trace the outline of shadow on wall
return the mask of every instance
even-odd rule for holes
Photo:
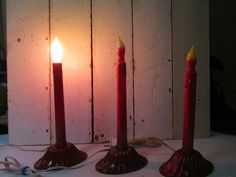
[[[8,133],[8,129],[7,112],[7,84],[4,82],[0,82],[0,134],[4,134]]]
[[[236,120],[236,111],[235,111],[226,103],[222,87],[218,81],[214,79],[213,72],[219,72],[224,70],[224,67],[220,59],[215,57],[211,57],[210,60],[210,68],[211,76],[210,80],[211,94],[211,103],[210,107],[211,111],[211,130],[216,131],[224,132],[225,133],[236,134],[236,128],[235,130]]]
[[[5,20],[6,14],[6,5],[5,7],[6,0],[0,0],[0,134],[4,134],[8,132],[7,129],[8,125],[7,116],[7,77],[6,56],[6,33],[6,18]]]

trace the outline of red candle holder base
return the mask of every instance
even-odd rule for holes
[[[214,167],[211,162],[205,159],[199,152],[195,150],[189,151],[185,151],[181,149],[175,152],[168,161],[161,165],[160,169],[159,170],[162,175],[168,177],[205,177],[212,173]]]
[[[69,167],[73,166],[82,162],[87,158],[87,154],[86,153],[79,150],[73,144],[69,143],[68,142],[65,148],[57,148],[55,144],[49,147],[47,151],[44,155],[44,156],[39,159],[34,165],[34,168],[40,170],[44,170],[53,167],[58,166]]]
[[[96,170],[99,172],[106,174],[122,174],[132,172],[140,169],[144,167],[147,163],[148,162],[146,158],[137,153],[134,148],[129,146],[127,150],[118,150],[116,146],[112,146],[109,151],[104,158],[99,161],[96,165]]]

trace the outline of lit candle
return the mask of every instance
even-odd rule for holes
[[[62,61],[63,49],[57,37],[56,37],[51,47],[51,55],[53,62],[53,74],[54,92],[55,114],[56,136],[56,143],[50,146],[46,152],[34,165],[35,169],[42,170],[54,167],[55,166],[59,166],[70,167],[82,162],[87,158],[87,154],[84,152],[78,150],[75,145],[66,141],[65,115],[64,106],[63,82],[62,65]]]
[[[55,114],[56,134],[56,147],[60,149],[65,147],[67,143],[66,141],[65,124],[65,120],[64,103],[63,84],[62,65],[62,63],[63,49],[57,37],[56,37],[52,45],[51,46],[51,52],[53,63],[53,70],[54,96],[55,110]]]
[[[124,56],[125,54],[125,47],[123,41],[118,36],[117,43],[117,53],[118,57],[117,72],[117,149],[122,150],[126,150],[127,148],[127,115],[126,96],[126,65]]]
[[[195,118],[195,114],[196,94],[196,73],[195,69],[196,61],[196,56],[194,47],[192,47],[189,51],[187,55],[186,63],[187,65],[187,69],[185,73],[185,80],[184,99],[184,121],[183,140],[183,149],[187,151],[189,151],[193,150],[194,130]]]

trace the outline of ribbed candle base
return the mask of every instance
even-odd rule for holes
[[[148,162],[146,158],[137,153],[134,148],[129,146],[127,149],[128,150],[118,150],[116,146],[112,146],[109,151],[104,158],[99,161],[96,165],[96,170],[102,173],[107,174],[122,174],[132,172],[140,169],[144,167],[147,163]]]

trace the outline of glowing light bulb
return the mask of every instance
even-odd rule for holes
[[[53,62],[54,63],[61,63],[62,61],[63,52],[63,48],[58,39],[58,37],[55,37],[54,41],[51,46],[51,54]]]

